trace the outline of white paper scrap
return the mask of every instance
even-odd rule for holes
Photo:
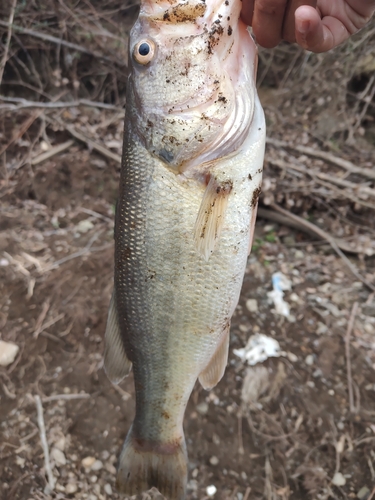
[[[279,357],[286,354],[285,352],[281,351],[278,341],[261,333],[260,334],[256,334],[250,337],[245,348],[238,349],[234,349],[233,352],[236,356],[240,357],[243,362],[247,362],[251,367],[266,360],[271,357]]]

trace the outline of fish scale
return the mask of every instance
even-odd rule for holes
[[[112,381],[119,382],[133,365],[136,403],[135,417],[120,457],[117,480],[119,490],[130,495],[141,493],[154,486],[170,500],[183,500],[186,496],[187,458],[183,427],[184,411],[197,378],[206,389],[213,387],[222,377],[227,362],[230,320],[238,301],[252,237],[261,180],[265,138],[264,116],[255,89],[256,49],[246,29],[238,19],[240,7],[237,0],[229,1],[209,0],[191,3],[200,8],[170,11],[173,2],[160,0],[156,4],[143,2],[139,19],[131,33],[130,48],[133,61],[127,96],[122,167],[115,228],[115,285],[108,318],[106,334],[105,368]],[[177,55],[182,68],[199,63],[198,75],[207,75],[205,92],[195,93],[195,84],[183,70],[172,90],[163,88],[168,79],[166,59]],[[218,12],[229,12],[231,31],[210,28],[209,24],[218,20]],[[181,42],[182,24],[173,31],[174,20],[185,18],[186,43]],[[173,126],[173,139],[166,145],[161,139],[164,129]],[[159,100],[149,93],[154,81],[156,91],[163,97]],[[191,96],[192,111],[186,99],[189,87]],[[205,52],[196,59],[197,45]],[[180,111],[171,111],[172,100]],[[142,44],[142,55],[137,54],[138,44]],[[219,89],[227,89],[223,99]],[[229,52],[229,36],[233,42]],[[198,16],[194,24],[193,11]]]

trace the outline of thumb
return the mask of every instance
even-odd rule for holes
[[[342,22],[338,19],[331,16],[327,16],[321,19],[317,10],[308,6],[300,6],[295,13],[296,39],[298,44],[305,49],[315,52],[325,52],[337,46],[349,38],[350,34]]]

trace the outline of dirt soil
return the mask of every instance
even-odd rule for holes
[[[186,412],[185,427],[189,457],[189,498],[207,498],[207,486],[216,486],[216,499],[323,499],[372,498],[375,481],[375,300],[361,282],[355,281],[340,259],[327,248],[311,244],[302,233],[259,219],[253,253],[249,260],[240,302],[233,319],[229,364],[224,378],[212,392],[205,392],[197,383]],[[108,304],[112,287],[113,243],[113,210],[119,173],[118,166],[102,159],[78,145],[68,152],[43,163],[29,171],[20,169],[12,184],[3,180],[0,228],[0,325],[1,339],[18,344],[20,351],[14,363],[0,370],[0,498],[5,500],[22,499],[116,499],[115,472],[117,458],[135,412],[132,375],[117,387],[109,382],[103,370],[103,339]],[[249,335],[263,333],[277,339],[285,355],[248,368],[232,350],[246,346]],[[292,306],[289,320],[276,313],[267,293],[272,289],[271,280],[273,272],[282,272],[293,284],[284,299]],[[34,395],[41,396],[53,475],[57,480],[54,493],[46,493],[46,476]],[[348,323],[354,301],[358,303],[354,326],[346,343]],[[352,412],[348,394],[349,379],[353,393]],[[364,268],[364,263],[353,259],[357,266]],[[348,360],[353,374],[348,378]],[[346,344],[350,349],[349,359],[345,351]]]
[[[104,333],[108,306],[113,284],[113,220],[119,176],[119,164],[91,149],[96,137],[115,154],[121,153],[122,111],[116,100],[114,109],[81,107],[56,110],[56,116],[36,110],[3,114],[0,123],[0,340],[16,344],[20,349],[13,363],[0,369],[0,500],[119,500],[115,485],[117,459],[134,414],[134,395],[132,374],[120,386],[111,385],[103,370]],[[184,422],[189,458],[188,499],[279,500],[375,499],[375,295],[353,274],[328,243],[282,224],[258,217],[253,250],[249,259],[240,301],[232,320],[230,354],[224,379],[209,393],[197,384],[189,402]],[[296,151],[291,163],[299,162],[291,178],[284,166],[291,158],[291,151],[268,148],[262,203],[268,198],[298,211],[300,215],[327,231],[351,242],[356,249],[366,236],[375,244],[375,221],[369,199],[357,195],[362,204],[350,203],[339,193],[329,206],[321,201],[332,186],[321,182],[318,189],[301,177],[301,165],[309,171],[321,165]],[[299,113],[306,105],[299,95],[287,101],[285,88],[263,90],[262,101],[266,109],[269,134],[292,144],[309,144],[319,133],[321,146],[327,123],[324,101]],[[250,337],[262,333],[279,342],[281,355],[251,367],[233,352],[245,347]],[[367,133],[375,122],[374,105],[366,118],[368,125],[355,146],[341,150],[338,142],[335,152],[358,165],[374,168],[375,151]],[[284,297],[291,310],[288,318],[276,312],[271,295],[273,274],[280,271],[291,284]],[[355,251],[346,254],[367,282],[375,283],[375,252]],[[38,395],[41,402],[54,489],[50,492],[37,410]],[[68,140],[72,140],[63,152],[31,166],[31,159]],[[72,137],[68,124],[91,139],[90,148]],[[161,498],[155,490],[139,498]],[[325,172],[341,178],[330,164]],[[318,99],[318,90],[308,93],[310,99]],[[361,185],[373,186],[373,180],[365,179]]]

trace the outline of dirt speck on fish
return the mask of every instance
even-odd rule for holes
[[[214,387],[222,377],[227,363],[230,321],[238,300],[252,240],[261,181],[265,139],[264,115],[257,96],[255,83],[257,53],[255,45],[240,17],[241,0],[144,0],[130,39],[131,70],[127,94],[123,159],[115,228],[115,285],[109,311],[106,333],[105,368],[110,379],[117,384],[134,367],[136,414],[119,459],[117,486],[121,492],[134,496],[154,486],[170,500],[183,500],[186,496],[187,458],[183,427],[185,408],[197,378],[206,390]]]

